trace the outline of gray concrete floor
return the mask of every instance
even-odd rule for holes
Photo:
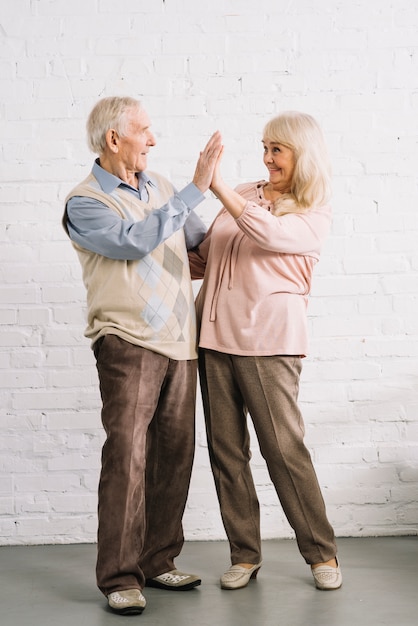
[[[370,626],[418,626],[418,537],[387,537],[382,538],[340,538],[338,542],[344,581],[341,590],[325,592],[316,590],[309,569],[299,555],[295,542],[291,540],[264,541],[263,546],[264,562],[257,579],[246,588],[234,591],[221,591],[218,577],[229,566],[227,542],[187,542],[177,562],[178,568],[201,574],[203,581],[200,587],[188,592],[177,592],[146,588],[147,607],[142,615],[121,617],[108,611],[105,599],[96,588],[94,577],[96,545],[13,546],[0,547],[0,626],[108,626],[126,621],[151,626]]]

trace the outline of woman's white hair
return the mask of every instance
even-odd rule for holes
[[[127,112],[132,109],[141,109],[141,102],[135,98],[129,97],[118,97],[106,97],[98,101],[90,113],[86,124],[88,145],[91,151],[99,155],[103,154],[106,146],[106,134],[109,129],[114,129],[121,137],[126,136],[128,123]]]
[[[324,205],[329,199],[331,194],[331,171],[327,149],[322,131],[316,120],[310,115],[296,111],[285,111],[271,119],[265,126],[262,140],[280,143],[293,151],[295,159],[295,165],[290,192],[280,197],[274,204],[274,213],[278,215],[288,213],[302,213],[314,206]]]

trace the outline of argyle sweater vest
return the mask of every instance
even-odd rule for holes
[[[92,345],[101,337],[107,334],[114,334],[129,342],[176,360],[197,359],[196,344],[196,327],[194,301],[187,253],[183,229],[179,229],[149,254],[139,260],[114,260],[90,251],[72,242],[81,263],[84,283],[87,291],[87,327],[84,335],[92,340]],[[159,175],[152,172],[152,177],[156,182],[156,187],[146,186],[150,196],[147,204],[123,189],[117,188],[110,194],[103,192],[96,178],[91,174],[67,195],[66,204],[72,196],[87,196],[105,204],[123,219],[132,218],[136,221],[143,220],[152,210],[162,207],[174,193],[171,183]],[[64,227],[67,231],[67,214],[65,210],[63,221]]]

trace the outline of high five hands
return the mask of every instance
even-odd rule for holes
[[[197,162],[193,179],[193,183],[204,193],[212,186],[212,181],[216,169],[217,174],[215,175],[219,177],[219,161],[223,150],[221,133],[217,130],[211,137],[201,153]]]
[[[204,149],[200,154],[197,164],[193,181],[198,188],[204,193],[209,188],[222,203],[225,209],[235,218],[240,217],[247,203],[247,201],[223,181],[220,171],[220,163],[223,152],[222,138],[220,132],[216,131],[212,136]]]

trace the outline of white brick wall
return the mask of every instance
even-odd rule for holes
[[[85,300],[77,259],[59,224],[65,194],[89,172],[93,158],[85,146],[85,119],[93,104],[103,95],[124,94],[142,98],[151,117],[158,141],[149,164],[171,178],[178,188],[190,181],[196,156],[213,129],[221,129],[225,142],[224,175],[231,184],[264,176],[260,146],[262,126],[274,113],[292,108],[308,111],[321,121],[329,143],[334,167],[334,226],[317,270],[310,310],[311,354],[304,364],[301,393],[307,436],[333,524],[339,536],[416,534],[418,530],[418,185],[418,6],[415,0],[296,0],[292,3],[275,0],[117,0],[0,0],[0,256],[0,535],[2,544],[87,542],[96,540],[96,489],[103,434],[100,425],[97,379],[90,347],[83,336]],[[201,407],[199,401],[197,452],[185,524],[188,539],[224,538],[208,462]],[[260,496],[264,537],[292,536],[254,442],[254,473]],[[209,224],[219,205],[209,196],[198,211]]]

